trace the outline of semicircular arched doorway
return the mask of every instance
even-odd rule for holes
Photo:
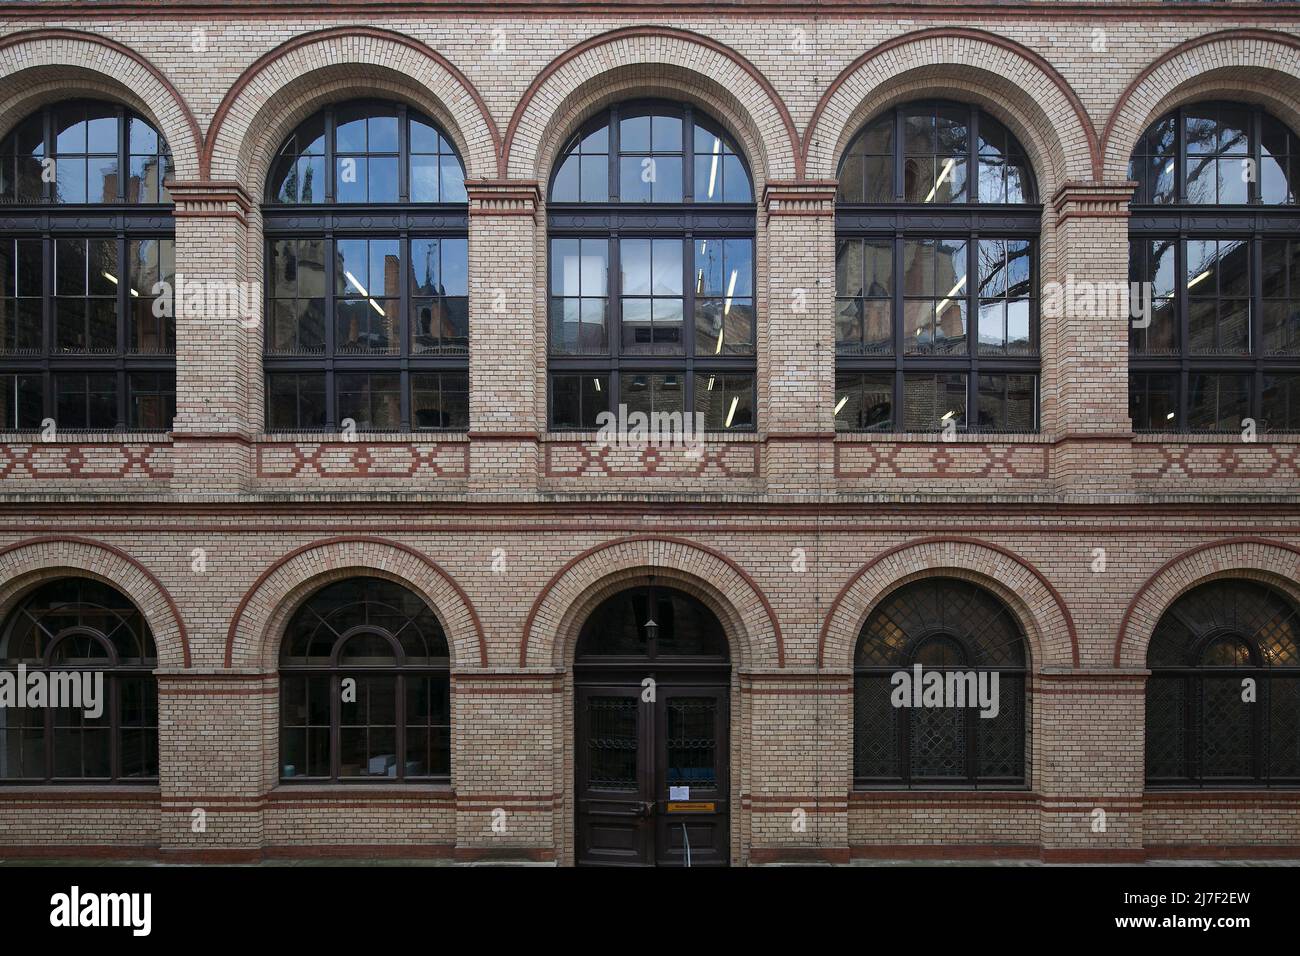
[[[574,668],[575,689],[576,857],[577,865],[670,866],[726,866],[729,861],[729,660],[726,634],[716,615],[702,601],[677,588],[656,585],[652,583],[620,591],[597,606],[579,632]]]

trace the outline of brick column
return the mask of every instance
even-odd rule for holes
[[[1132,478],[1131,425],[1128,415],[1128,337],[1130,320],[1128,298],[1128,203],[1136,182],[1088,183],[1068,182],[1052,197],[1057,219],[1056,275],[1044,276],[1043,305],[1046,314],[1056,290],[1060,314],[1042,320],[1056,324],[1055,354],[1045,357],[1055,365],[1058,398],[1056,434],[1060,442],[1053,457],[1055,480],[1067,495],[1126,492]],[[1055,290],[1048,290],[1048,281],[1059,283]]]
[[[480,180],[467,183],[470,205],[469,231],[470,331],[470,493],[527,494],[536,489],[539,448],[538,438],[545,426],[538,416],[539,363],[545,362],[545,343],[537,341],[534,318],[540,275],[536,252],[538,240],[540,193],[537,182]]]
[[[852,716],[852,674],[848,672],[797,672],[775,670],[740,674],[747,712],[746,728],[749,826],[749,863],[810,862],[847,863],[849,859],[848,832],[848,793],[851,788]]]
[[[456,806],[456,859],[468,862],[482,860],[552,862],[556,857],[556,816],[560,809],[562,788],[554,775],[563,743],[554,736],[562,726],[563,673],[550,670],[453,672],[453,738],[452,769]]]
[[[1033,745],[1036,790],[1041,794],[1040,829],[1042,858],[1048,862],[1132,862],[1143,857],[1142,799],[1144,783],[1145,671],[1079,670],[1048,669],[1034,676],[1034,734]]]
[[[766,231],[766,296],[759,324],[759,423],[768,440],[764,473],[769,493],[814,493],[818,487],[833,487],[834,387],[835,352],[834,335],[834,201],[836,185],[833,181],[790,182],[774,181],[765,184],[763,202]]]
[[[212,862],[259,858],[263,845],[263,798],[275,773],[276,734],[278,725],[278,685],[274,674],[226,671],[203,673],[190,670],[159,671],[159,757],[161,800],[160,847],[168,856]]]
[[[250,200],[238,183],[189,181],[171,183],[171,192],[175,202],[177,286],[173,305],[176,317],[177,375],[177,415],[174,427],[175,467],[172,487],[179,491],[203,494],[228,494],[246,490],[251,476],[251,395],[260,394],[258,355],[261,338],[261,285],[249,272],[246,257]]]

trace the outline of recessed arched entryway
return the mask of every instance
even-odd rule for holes
[[[602,601],[587,618],[579,634],[574,662],[575,800],[575,848],[577,865],[654,866],[726,866],[730,860],[730,657],[724,628],[716,614],[698,598],[670,584],[653,579],[620,591]]]

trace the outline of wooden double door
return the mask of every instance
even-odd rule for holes
[[[635,681],[576,675],[576,862],[580,865],[646,866],[726,866],[729,861],[729,698],[727,674],[692,672],[676,680],[671,671],[642,672]]]

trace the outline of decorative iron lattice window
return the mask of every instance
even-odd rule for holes
[[[836,392],[834,414],[837,430],[844,431],[1028,433],[1038,431],[1039,350],[1037,247],[1042,212],[1026,153],[1006,126],[973,105],[920,101],[887,112],[866,125],[851,142],[841,162],[836,210]]]
[[[855,657],[854,732],[854,778],[856,787],[1019,787],[1026,781],[1026,648],[1024,634],[1010,609],[993,594],[969,582],[948,578],[928,578],[903,586],[886,597],[869,616],[859,636]],[[981,718],[979,706],[938,706],[900,707],[893,704],[894,676],[903,671],[914,678],[916,665],[944,676],[972,675],[992,689],[992,675],[997,674],[997,715]]]
[[[1130,178],[1139,182],[1130,206],[1130,280],[1143,288],[1142,304],[1150,309],[1132,322],[1130,333],[1130,414],[1135,430],[1146,432],[1238,432],[1250,418],[1259,432],[1300,432],[1300,208],[1296,208],[1300,172],[1300,137],[1259,107],[1241,103],[1207,102],[1179,107],[1150,126],[1138,142],[1130,162]]]
[[[0,628],[0,670],[15,674],[20,664],[29,672],[104,673],[100,714],[94,715],[82,707],[0,708],[0,782],[59,784],[112,783],[157,783],[158,773],[158,715],[155,644],[148,623],[130,600],[110,586],[89,579],[62,578],[40,585],[14,607]]]
[[[700,413],[708,431],[753,431],[756,426],[756,357],[755,204],[750,174],[733,138],[716,122],[688,104],[640,101],[621,103],[586,123],[567,143],[556,164],[548,194],[549,270],[549,422],[552,429],[594,430],[601,412],[682,415]]]
[[[468,426],[468,203],[461,160],[450,140],[432,121],[398,102],[357,101],[330,106],[301,123],[282,145],[268,180],[263,208],[266,249],[265,332],[266,426],[268,431],[335,431],[350,421],[357,431],[465,430]]]
[[[43,430],[51,419],[57,432],[169,431],[175,418],[174,217],[165,179],[172,173],[168,144],[149,121],[120,105],[94,100],[72,100],[52,104],[24,119],[0,141],[0,199],[8,224],[0,236],[0,432]]]
[[[1198,586],[1175,601],[1163,615],[1152,636],[1146,663],[1151,671],[1146,692],[1146,771],[1148,787],[1300,787],[1300,651],[1297,644],[1297,607],[1290,598],[1260,582],[1226,579]]]
[[[316,592],[296,611],[284,634],[280,659],[281,694],[280,777],[285,782],[329,780],[347,782],[445,781],[450,779],[450,669],[447,639],[439,621],[424,601],[403,586],[380,578],[358,577],[331,584]]]

